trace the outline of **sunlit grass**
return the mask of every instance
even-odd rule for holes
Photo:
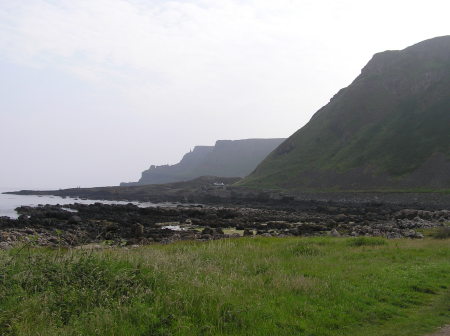
[[[337,239],[328,238],[244,238],[206,242],[184,242],[167,245],[156,245],[135,249],[109,249],[93,251],[33,249],[0,253],[0,335],[311,335],[420,335],[439,325],[450,322],[450,240],[402,240],[388,241],[381,239]]]

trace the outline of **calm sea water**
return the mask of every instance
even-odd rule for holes
[[[47,204],[55,205],[58,204],[63,205],[76,203],[87,204],[92,204],[98,202],[106,204],[125,204],[132,203],[142,207],[148,207],[161,205],[170,206],[170,204],[139,203],[139,202],[110,201],[102,200],[83,200],[76,198],[63,198],[56,196],[38,196],[28,195],[30,196],[3,194],[3,192],[14,191],[21,190],[19,189],[12,189],[0,188],[0,217],[5,216],[17,219],[18,215],[14,209],[20,206],[35,206]]]

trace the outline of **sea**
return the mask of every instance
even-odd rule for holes
[[[175,206],[171,203],[160,203],[160,204],[145,202],[112,201],[106,200],[89,200],[69,197],[63,198],[58,196],[44,195],[20,195],[4,194],[4,192],[17,191],[22,189],[19,188],[0,188],[0,217],[4,216],[17,219],[18,215],[15,209],[21,206],[36,206],[48,204],[53,205],[64,205],[77,203],[82,204],[93,204],[98,202],[106,204],[127,204],[131,203],[143,207],[168,206]]]

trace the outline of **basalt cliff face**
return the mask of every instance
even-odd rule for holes
[[[261,163],[251,175],[242,181],[242,185],[261,188],[275,188],[318,191],[354,190],[358,191],[373,190],[450,190],[450,35],[424,41],[400,51],[387,51],[376,54],[362,70],[360,75],[348,87],[341,90],[322,108],[313,116],[309,123],[286,140]]]
[[[121,186],[126,186],[169,183],[190,180],[202,176],[239,177],[244,177],[251,173],[260,162],[272,151],[286,139],[255,139],[233,140],[218,140],[214,146],[196,146],[193,150],[185,155],[179,163],[172,165],[155,166],[153,165],[147,170],[142,173],[142,177],[138,182],[126,183],[122,183]]]

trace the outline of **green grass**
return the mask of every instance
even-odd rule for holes
[[[357,247],[362,246],[378,246],[385,245],[387,244],[386,240],[382,238],[372,237],[356,237],[358,238],[351,239],[347,241],[348,246],[353,246]]]
[[[52,250],[40,248],[0,252],[0,335],[284,335],[324,336],[329,335],[422,335],[450,321],[450,240],[399,240],[391,241],[375,238],[355,238],[343,239],[327,237],[323,238],[244,238],[206,242],[185,242],[168,245],[155,245],[131,250],[116,248],[92,251],[74,250]]]
[[[449,239],[450,237],[450,224],[447,224],[443,226],[438,228],[436,228],[438,229],[434,232],[433,237],[439,239]]]
[[[444,225],[436,227],[430,228],[418,229],[417,231],[422,233],[425,237],[429,238],[442,239],[449,239],[450,237],[450,223],[444,223]]]

